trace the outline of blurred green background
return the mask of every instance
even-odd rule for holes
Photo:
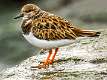
[[[98,29],[102,29],[106,28],[107,24],[107,0],[0,0],[0,62],[4,64],[4,63],[9,64],[15,64],[19,63],[23,60],[37,53],[38,51],[35,47],[31,46],[23,37],[21,34],[21,28],[20,30],[21,23],[21,19],[17,20],[12,19],[19,13],[21,8],[24,4],[31,3],[37,4],[42,9],[51,12],[55,14],[63,17],[68,20],[69,20],[76,25],[83,28],[93,29],[98,30]]]

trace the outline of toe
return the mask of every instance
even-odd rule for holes
[[[31,66],[32,70],[34,68],[38,68],[39,69],[44,68],[45,69],[49,67],[48,65],[44,64],[40,64],[36,66]]]
[[[53,61],[49,59],[48,62],[50,64],[54,63],[53,62]]]

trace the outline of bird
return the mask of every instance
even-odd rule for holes
[[[49,55],[47,57],[43,62],[44,63],[41,63],[36,66],[33,66],[38,68],[42,69],[40,68],[45,68],[53,63],[55,57],[60,47],[69,45],[76,41],[77,38],[82,37],[93,37],[100,36],[100,34],[101,32],[96,31],[92,30],[82,29],[81,28],[76,26],[69,21],[61,17],[49,12],[43,10],[36,5],[34,4],[26,4],[22,6],[21,10],[19,15],[14,18],[15,19],[17,19],[22,17],[22,23],[21,25],[22,33],[25,39],[34,46],[40,49],[45,49],[49,51]],[[53,52],[54,49],[54,54]]]

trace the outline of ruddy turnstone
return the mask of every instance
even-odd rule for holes
[[[57,54],[59,47],[71,44],[72,43],[79,37],[92,37],[99,36],[100,34],[100,32],[96,32],[94,31],[81,29],[73,25],[73,24],[66,20],[58,16],[53,14],[40,9],[37,5],[31,4],[27,4],[22,7],[21,12],[19,16],[15,17],[15,19],[22,17],[23,17],[21,28],[22,28],[23,35],[27,41],[36,47],[40,48],[41,49],[49,49],[49,54],[47,58],[44,62],[44,63],[38,65],[38,68],[46,68],[47,65],[52,64],[52,63],[54,60],[56,54]],[[52,56],[52,53],[53,49],[55,49],[55,51]],[[51,59],[49,58],[52,57]]]

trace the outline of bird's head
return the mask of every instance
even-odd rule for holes
[[[41,9],[37,6],[33,4],[27,4],[23,6],[19,15],[14,18],[15,19],[22,17],[26,19],[28,19],[34,16],[34,15],[38,15],[40,13]]]

